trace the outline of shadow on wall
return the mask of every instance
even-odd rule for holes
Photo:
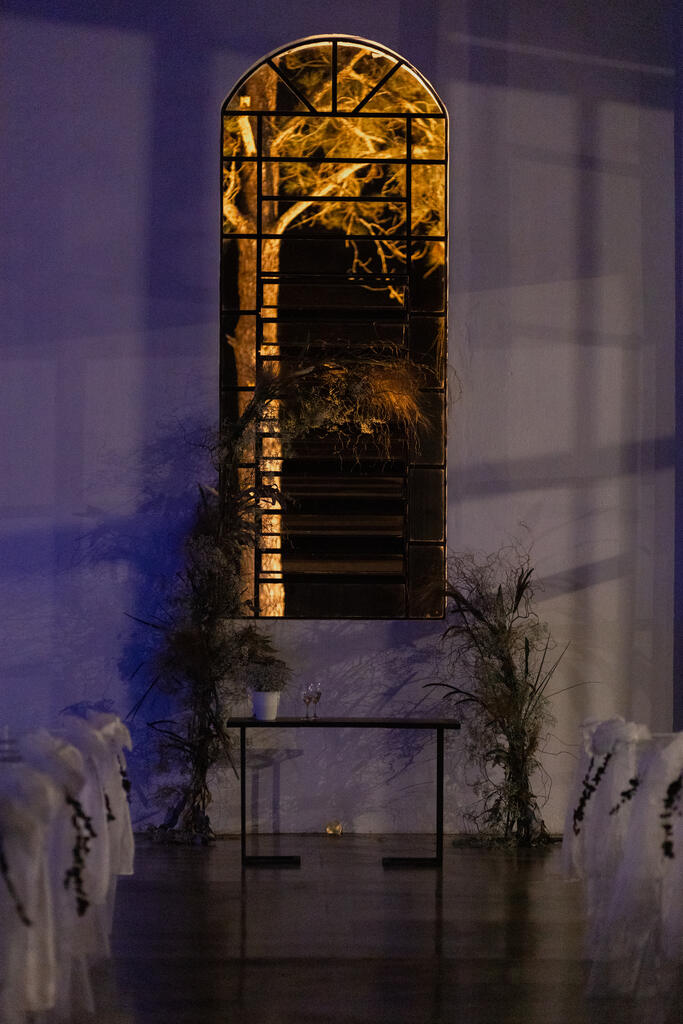
[[[234,66],[234,76],[224,82],[224,94],[254,58],[298,35],[331,30],[329,14],[305,4],[249,6],[217,2],[95,5],[87,0],[5,0],[7,14],[143,34],[153,41],[151,137],[132,145],[150,149],[144,231],[143,321],[153,328],[193,326],[216,318],[216,244],[218,189],[214,187],[219,102],[210,110],[209,68]],[[671,101],[669,80],[640,73],[636,65],[654,60],[652,39],[617,11],[602,21],[604,7],[582,0],[548,6],[531,3],[505,5],[489,0],[454,5],[434,0],[422,5],[397,1],[356,10],[357,31],[385,41],[415,63],[444,95],[451,81],[572,97],[580,81],[582,101],[581,151],[570,155],[581,172],[582,192],[576,197],[580,231],[575,250],[562,253],[565,264],[548,261],[549,273],[571,278],[599,271],[601,257],[595,212],[595,173],[599,168],[592,108],[601,98],[667,109]],[[196,481],[207,479],[197,451],[185,445],[198,427],[158,429],[159,381],[166,355],[188,355],[190,331],[170,336],[161,359],[157,337],[144,352],[145,334],[137,330],[144,384],[140,438],[156,438],[143,451],[131,479],[145,483],[131,515],[93,511],[97,525],[87,532],[62,527],[23,535],[22,547],[10,536],[7,554],[18,563],[45,549],[44,565],[57,561],[52,594],[41,593],[30,622],[17,625],[36,661],[24,665],[27,681],[39,672],[45,657],[56,657],[56,686],[77,660],[87,666],[84,678],[96,684],[99,652],[119,594],[125,594],[130,613],[146,619],[160,612],[179,563],[182,539],[193,512]],[[337,624],[298,627],[290,655],[303,673],[318,663],[331,664],[324,684],[346,714],[380,713],[391,704],[392,714],[421,708],[423,674],[430,676],[429,632],[411,624]],[[566,384],[578,391],[574,449],[568,455],[495,461],[452,473],[450,498],[504,495],[595,481],[616,472],[636,476],[644,464],[655,471],[672,465],[676,450],[670,438],[597,448],[583,397],[592,395],[591,360],[581,357],[581,372]],[[533,267],[510,250],[509,220],[496,214],[510,200],[509,153],[497,121],[472,148],[473,186],[465,201],[474,211],[469,238],[459,225],[454,293],[504,288],[538,271],[540,234],[528,248]],[[154,649],[153,631],[131,622],[119,661],[134,706],[151,683],[145,668]],[[552,593],[571,593],[601,581],[628,576],[622,556],[555,574]],[[136,725],[138,800],[148,802],[155,758],[147,728]],[[596,340],[591,295],[587,293],[576,305],[577,322],[570,324],[570,345]],[[66,330],[87,332],[94,348],[98,341],[72,293],[58,295]],[[36,288],[24,311],[36,331],[55,314]],[[415,754],[414,738],[389,753],[388,770],[399,773]],[[87,607],[89,593],[108,590],[111,608],[104,625]],[[151,691],[142,720],[165,716],[170,710],[168,699]],[[386,38],[382,25],[384,10],[399,15],[398,38]],[[53,187],[68,189],[60,173],[62,152],[53,154]],[[647,306],[644,336],[659,336],[652,307]],[[57,614],[57,638],[46,637],[53,611],[50,602],[67,610]],[[59,473],[59,502],[67,507],[66,473]],[[99,314],[109,327],[121,312],[114,306]],[[77,410],[63,408],[61,417],[81,428]],[[658,184],[655,175],[645,198],[653,208]],[[92,235],[98,223],[93,214],[83,233]],[[275,633],[287,655],[287,637],[281,629]],[[558,247],[552,232],[542,232],[548,246]],[[646,282],[645,291],[657,297],[656,282]],[[638,382],[634,377],[623,392],[627,399]],[[79,469],[80,449],[67,468]],[[492,117],[502,117],[506,110],[492,106]],[[625,60],[623,75],[610,65]],[[585,510],[577,500],[574,522]],[[75,264],[73,280],[87,268]],[[649,256],[649,275],[659,265]],[[391,17],[386,32],[397,33]],[[55,332],[55,350],[64,337]],[[38,176],[30,180],[38,196]]]
[[[208,429],[194,421],[176,421],[160,431],[155,441],[145,446],[127,468],[134,480],[143,481],[142,490],[133,513],[129,516],[103,518],[99,525],[79,538],[73,571],[89,570],[100,576],[111,566],[124,566],[128,586],[120,591],[121,599],[128,598],[118,666],[125,687],[123,700],[126,705],[115,710],[128,720],[135,748],[130,758],[135,799],[144,807],[150,802],[151,781],[159,770],[159,754],[155,735],[145,723],[173,715],[173,698],[155,685],[154,660],[161,635],[153,624],[163,623],[173,594],[173,580],[183,561],[183,542],[193,518],[197,499],[197,483],[211,477],[206,447]]]

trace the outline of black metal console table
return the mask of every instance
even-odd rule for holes
[[[385,868],[402,867],[441,867],[443,862],[443,830],[444,730],[458,730],[461,724],[454,719],[340,718],[320,718],[281,718],[271,721],[264,721],[253,718],[235,718],[228,721],[228,726],[240,729],[240,801],[241,823],[241,856],[243,866],[300,866],[300,857],[278,855],[260,856],[246,854],[246,730],[256,728],[371,728],[392,729],[435,730],[437,747],[436,784],[436,853],[434,857],[384,857],[382,863]]]

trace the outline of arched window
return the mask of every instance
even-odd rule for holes
[[[283,500],[256,511],[257,543],[242,565],[248,604],[254,615],[314,618],[425,618],[442,616],[445,563],[445,415],[447,204],[447,117],[445,108],[423,77],[403,59],[378,44],[342,36],[311,37],[277,51],[250,70],[233,89],[222,108],[221,399],[221,422],[228,425],[239,417],[263,374],[312,365],[369,367],[376,376],[371,387],[389,392],[413,379],[421,417],[414,433],[397,427],[378,445],[361,422],[352,441],[341,447],[329,431],[319,430],[285,444],[280,431],[288,412],[274,402],[239,469],[243,480],[277,484]]]

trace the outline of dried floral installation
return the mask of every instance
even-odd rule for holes
[[[540,621],[532,606],[534,592],[529,553],[515,544],[483,558],[468,554],[450,558],[447,593],[450,623],[443,636],[452,681],[429,684],[445,688],[448,696],[463,713],[469,754],[481,772],[480,792],[481,808],[471,816],[482,838],[520,846],[548,842],[549,838],[531,781],[541,769],[537,754],[546,728],[552,723],[547,689],[566,647],[554,660],[549,657],[553,644],[548,626]]]
[[[160,635],[153,682],[130,714],[137,714],[152,686],[175,696],[181,711],[174,719],[148,722],[163,740],[163,749],[184,777],[164,822],[163,833],[173,830],[188,841],[209,841],[213,835],[208,810],[211,799],[208,775],[220,759],[230,758],[229,706],[244,696],[249,667],[258,664],[268,671],[285,671],[267,632],[244,616],[249,614],[249,591],[244,582],[244,554],[258,542],[260,518],[274,506],[281,507],[285,499],[277,486],[243,474],[240,467],[271,407],[277,405],[282,445],[320,429],[336,438],[340,447],[356,444],[358,424],[381,447],[389,442],[389,427],[396,424],[405,431],[417,431],[424,418],[415,397],[420,370],[405,361],[379,360],[372,362],[332,362],[263,374],[237,421],[225,424],[217,437],[206,441],[216,476],[215,486],[200,486],[194,522],[185,543],[185,564],[176,577],[174,590],[163,616],[142,621]]]

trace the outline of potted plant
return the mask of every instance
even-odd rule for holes
[[[280,694],[287,684],[289,669],[285,663],[277,659],[267,661],[254,661],[248,665],[246,674],[247,680],[247,688],[250,694],[255,718],[266,721],[276,720],[279,706]]]
[[[251,697],[255,717],[260,720],[273,720],[277,717],[280,695],[288,681],[291,671],[285,661],[277,656],[271,637],[255,625],[250,624],[242,629],[240,659],[243,665],[243,677],[245,686]]]

